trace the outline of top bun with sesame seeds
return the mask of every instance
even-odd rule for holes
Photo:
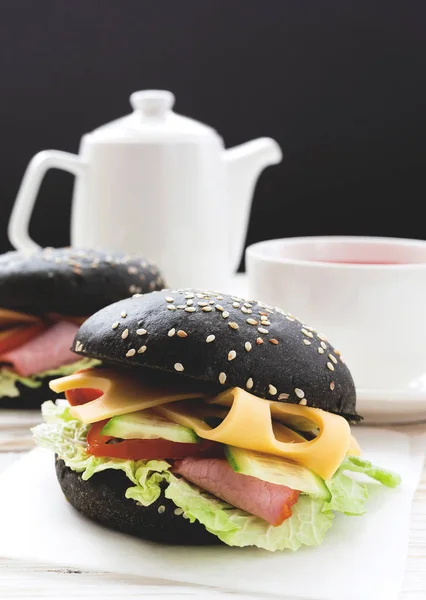
[[[0,256],[0,308],[32,314],[54,313],[71,316],[88,316],[106,305],[137,293],[145,293],[164,288],[164,281],[157,267],[152,263],[140,257],[130,256],[120,252],[110,252],[71,248],[48,248],[29,254],[15,251],[6,253]]]
[[[215,292],[186,289],[177,291],[165,290],[127,299],[108,306],[93,315],[80,327],[74,342],[74,351],[81,355],[128,367],[157,369],[226,387],[240,387],[261,398],[310,406],[338,414],[351,421],[358,421],[361,417],[357,414],[355,386],[350,372],[339,353],[324,336],[283,310],[238,297]]]
[[[37,408],[46,397],[53,397],[47,385],[51,379],[61,374],[82,368],[82,364],[70,350],[78,325],[88,316],[105,306],[136,293],[151,292],[164,287],[164,281],[156,266],[140,257],[127,255],[123,253],[70,248],[47,248],[30,254],[14,251],[0,255],[0,408]]]

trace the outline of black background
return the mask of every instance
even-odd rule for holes
[[[267,238],[316,234],[366,234],[425,238],[426,228],[419,214],[425,201],[426,65],[426,7],[423,0],[390,2],[331,0],[1,0],[0,5],[0,128],[2,153],[0,185],[0,252],[9,248],[6,233],[7,220],[24,170],[32,155],[42,149],[53,148],[76,152],[81,134],[130,111],[128,96],[135,90],[149,88],[169,89],[176,94],[176,111],[214,126],[224,138],[227,147],[260,136],[272,136],[281,144],[285,157],[281,165],[264,170],[256,190],[247,243]],[[73,177],[53,170],[44,181],[30,231],[41,244],[63,245],[69,242],[69,216]]]

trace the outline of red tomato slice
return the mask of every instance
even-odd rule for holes
[[[142,440],[135,439],[110,442],[117,439],[110,436],[101,435],[100,432],[108,420],[104,420],[93,424],[90,429],[87,436],[87,452],[95,456],[119,458],[134,460],[167,459],[172,459],[183,458],[188,456],[221,457],[223,453],[222,445],[206,440],[197,443],[178,443],[162,439],[150,439]]]
[[[102,395],[103,391],[98,389],[92,388],[78,388],[65,391],[65,396],[71,406],[75,406],[84,404],[96,399]],[[90,370],[90,368],[85,368],[87,369],[82,369],[76,372],[81,373]]]
[[[34,325],[15,327],[4,331],[0,331],[0,355],[10,351],[22,345],[40,334],[47,329],[47,325],[43,323],[38,323]]]
[[[91,388],[79,388],[65,391],[65,396],[71,406],[75,406],[84,404],[93,400],[99,397],[103,394],[102,390],[95,389]]]

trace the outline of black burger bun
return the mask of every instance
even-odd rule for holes
[[[123,253],[69,248],[47,248],[30,254],[14,251],[0,255],[0,308],[45,317],[63,316],[84,318],[111,303],[130,296],[136,293],[141,294],[164,288],[164,280],[156,265],[140,257],[130,256]],[[0,408],[39,408],[42,402],[55,396],[48,386],[51,377],[44,379],[41,387],[32,388],[18,382],[16,386],[20,393],[18,397],[10,397],[0,394]],[[2,367],[0,359],[0,377]]]
[[[67,467],[63,461],[55,457],[56,475],[65,496],[72,506],[85,516],[111,529],[132,535],[147,540],[169,544],[190,545],[209,545],[221,543],[217,537],[211,534],[198,522],[190,523],[172,501],[165,498],[163,491],[160,496],[154,503],[147,507],[140,505],[132,499],[125,498],[125,490],[131,486],[131,482],[122,471],[109,469],[94,475],[85,482],[80,475]]]
[[[0,308],[8,309],[36,315],[50,313],[72,316],[86,317],[107,305],[137,293],[145,293],[164,288],[164,280],[156,265],[140,257],[129,256],[123,253],[71,248],[48,248],[29,254],[15,251],[6,253],[0,256]]]
[[[89,318],[78,331],[73,346],[76,353],[126,367],[155,369],[220,385],[224,389],[228,387],[240,387],[259,397],[271,400],[310,406],[341,415],[351,421],[357,421],[362,418],[357,414],[355,386],[350,372],[339,353],[324,336],[285,311],[256,302],[225,294],[187,289],[183,290],[165,290],[123,300],[104,308]]]

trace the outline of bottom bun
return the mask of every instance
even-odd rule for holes
[[[109,528],[147,540],[168,544],[191,545],[210,545],[222,543],[217,537],[210,533],[198,522],[191,523],[181,515],[179,510],[173,502],[165,497],[163,491],[158,499],[154,503],[147,507],[137,504],[134,500],[125,498],[125,490],[133,485],[122,471],[109,469],[94,475],[85,482],[80,475],[66,466],[64,461],[55,456],[55,464],[57,477],[66,498],[75,508],[85,516]]]
[[[19,382],[16,382],[16,386],[19,391],[19,396],[13,397],[4,396],[0,397],[0,409],[39,409],[44,401],[49,400],[56,400],[59,396],[50,389],[49,384],[52,378],[47,378],[42,380],[42,385],[37,388],[31,388]]]

